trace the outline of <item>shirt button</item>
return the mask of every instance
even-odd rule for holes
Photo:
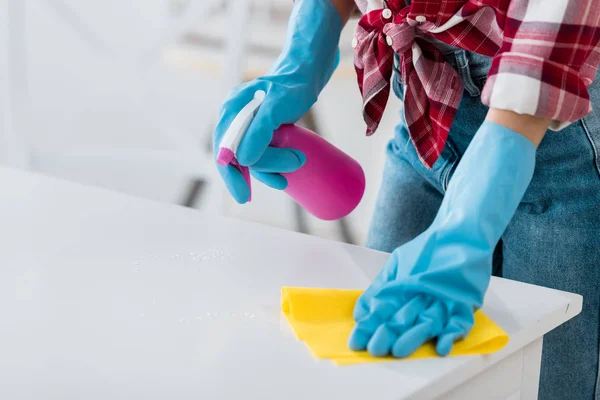
[[[384,9],[382,15],[384,19],[390,19],[392,16],[392,11],[389,9]]]
[[[417,15],[419,16],[415,16],[417,17],[415,18],[417,22],[422,23],[428,20],[427,19],[424,15]]]
[[[351,44],[352,48],[356,48],[358,44],[358,41],[356,37],[355,36],[352,40]]]
[[[390,46],[394,45],[393,44],[393,40],[391,36],[387,36],[386,39],[387,44]]]

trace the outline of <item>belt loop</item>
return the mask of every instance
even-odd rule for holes
[[[467,91],[472,97],[476,97],[481,95],[481,91],[472,79],[471,70],[469,65],[469,61],[467,53],[465,50],[459,50],[454,53],[455,58],[457,67],[457,71],[461,77],[463,81],[464,87]]]

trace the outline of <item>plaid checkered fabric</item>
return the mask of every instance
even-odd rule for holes
[[[389,96],[394,54],[399,54],[402,79],[406,88],[404,102],[405,117],[412,140],[423,163],[431,168],[442,151],[463,93],[463,85],[460,77],[446,61],[441,53],[432,43],[436,40],[449,45],[493,57],[493,62],[482,95],[482,102],[492,108],[508,110],[552,119],[551,128],[557,130],[581,118],[592,110],[587,88],[593,81],[600,59],[600,2],[591,0],[413,0],[409,6],[404,0],[355,0],[363,15],[359,22],[353,42],[358,83],[363,99],[363,114],[367,127],[367,135],[373,134],[381,121]]]

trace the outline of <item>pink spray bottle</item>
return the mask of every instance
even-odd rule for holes
[[[288,186],[284,191],[306,210],[317,218],[324,220],[336,220],[344,217],[354,210],[361,200],[365,189],[365,175],[359,163],[323,138],[310,130],[294,125],[283,125],[274,132],[270,146],[281,148],[292,148],[302,151],[306,157],[306,164],[295,172],[282,174],[288,180]],[[245,132],[265,97],[265,92],[257,91],[252,101],[241,110],[232,123],[221,141],[217,162],[221,165],[231,164],[240,169],[250,188],[250,176],[248,168],[239,165],[235,156],[238,147]]]

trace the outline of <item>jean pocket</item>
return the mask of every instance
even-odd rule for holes
[[[465,89],[471,97],[479,97],[485,85],[491,64],[491,58],[486,56],[463,50],[459,50],[450,55],[446,55],[447,59],[460,76],[463,82]]]
[[[388,149],[391,155],[410,164],[414,170],[422,176],[441,193],[445,193],[452,175],[457,166],[458,162],[460,158],[458,150],[450,137],[447,140],[440,156],[431,168],[427,168],[420,159],[415,146],[411,139],[404,117],[401,115],[401,122],[396,126],[394,138],[390,141]]]

